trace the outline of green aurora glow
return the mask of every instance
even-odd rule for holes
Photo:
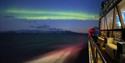
[[[87,13],[83,12],[73,12],[59,11],[48,11],[38,10],[34,10],[20,9],[7,9],[5,12],[9,15],[14,16],[14,18],[20,19],[35,20],[98,20],[98,15],[96,14]]]

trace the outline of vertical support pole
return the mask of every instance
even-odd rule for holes
[[[109,32],[108,29],[109,31],[108,27],[109,29],[107,21],[107,16],[104,17],[106,29],[105,30],[106,36],[109,37]]]
[[[102,23],[100,18],[99,21],[99,35],[101,35],[101,24],[102,26],[101,22]]]
[[[112,29],[112,37],[114,37],[113,32],[114,27],[115,29],[116,21],[116,12],[114,7],[113,12],[113,18]]]
[[[98,63],[98,53],[97,55],[98,51],[97,53],[97,47],[96,49],[96,63]]]

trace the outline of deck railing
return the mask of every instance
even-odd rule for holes
[[[102,53],[98,46],[93,40],[92,38],[88,40],[90,41],[88,42],[89,44],[89,50],[90,54],[88,55],[90,55],[89,59],[91,59],[90,62],[91,63],[107,63],[107,62]]]

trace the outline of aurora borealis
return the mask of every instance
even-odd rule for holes
[[[78,32],[87,32],[88,27],[97,26],[97,22],[99,17],[99,6],[100,0],[99,1],[95,0],[10,0],[1,0],[0,3],[0,17],[1,21],[0,22],[0,31],[6,31],[21,30],[25,30],[23,29],[30,30],[28,29],[33,30],[34,28],[29,27],[32,26],[40,26],[47,25],[53,28],[55,28],[60,29],[73,31]]]
[[[19,9],[9,9],[5,11],[7,13],[13,16],[18,19],[22,19],[33,20],[49,20],[47,19],[52,20],[98,20],[98,15],[94,14],[88,14],[84,12],[73,12],[59,11],[49,11],[37,10],[33,10]]]

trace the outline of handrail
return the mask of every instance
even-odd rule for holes
[[[89,40],[89,41],[91,45],[91,48],[94,48],[95,46],[96,52],[96,53],[94,53],[94,51],[91,52],[94,54],[96,54],[97,57],[97,52],[98,53],[103,62],[103,63],[107,63],[106,59],[103,57],[103,55],[100,50],[96,43],[94,42],[92,38]],[[95,59],[94,62],[95,63],[97,63]],[[94,47],[92,47],[93,44]],[[98,57],[94,58],[97,59],[97,58]],[[93,56],[94,56],[95,55],[93,55]]]
[[[94,43],[95,47],[96,45],[97,51],[101,57],[101,59],[102,59],[104,63],[108,63],[107,62],[103,56],[98,46]]]

